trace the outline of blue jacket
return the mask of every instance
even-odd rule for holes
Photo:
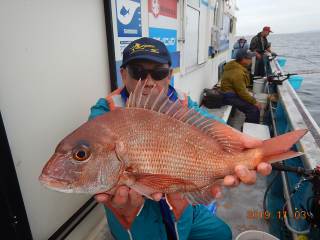
[[[234,51],[233,54],[232,59],[236,59],[236,55],[241,48],[245,48],[243,49],[248,50],[249,48],[249,46],[247,42],[242,42],[238,40],[238,41],[234,43],[233,47]]]

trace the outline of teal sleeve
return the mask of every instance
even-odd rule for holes
[[[95,117],[110,111],[110,109],[108,103],[104,98],[100,98],[97,103],[93,106],[91,108],[91,113],[88,119],[89,120],[90,120]]]
[[[188,95],[188,107],[190,110],[193,106],[195,110],[195,111],[200,113],[201,116],[206,115],[205,118],[209,119],[213,119],[212,118],[218,121],[219,121],[224,124],[227,125],[225,122],[225,121],[210,114],[205,110],[199,108],[197,102],[192,101],[190,97]]]

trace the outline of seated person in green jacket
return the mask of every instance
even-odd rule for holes
[[[246,90],[250,83],[249,74],[247,68],[251,63],[252,57],[256,56],[256,52],[251,52],[250,50],[240,49],[236,56],[236,60],[231,61],[224,66],[224,70],[221,81],[221,86],[220,91],[224,96],[223,103],[226,105],[231,105],[235,107],[240,111],[244,113],[246,117],[244,122],[259,124],[260,116],[261,104],[254,99],[247,90]]]
[[[143,198],[140,194],[126,186],[122,186],[117,189],[117,193],[113,196],[103,193],[95,195],[95,199],[101,203],[105,203],[105,208],[110,229],[113,235],[119,240],[132,238],[142,240],[156,239],[160,240],[165,239],[178,239],[182,240],[191,239],[217,239],[226,240],[231,239],[231,231],[228,225],[202,205],[197,205],[193,206],[185,202],[180,193],[176,193],[171,195],[177,206],[185,206],[176,228],[172,224],[174,221],[174,214],[169,208],[165,200],[162,200],[162,193],[156,193],[152,194],[153,200]],[[140,77],[143,83],[148,79],[142,94],[149,94],[151,89],[155,86],[154,91],[160,92],[163,88],[168,97],[171,94],[170,100],[180,99],[182,104],[187,104],[189,108],[193,108],[202,115],[207,114],[205,118],[215,118],[215,117],[202,110],[184,93],[170,86],[172,72],[171,65],[171,57],[165,45],[161,42],[157,40],[149,38],[141,38],[132,42],[124,49],[123,56],[123,61],[120,71],[124,86],[116,90],[105,98],[101,98],[91,109],[90,119],[107,112],[112,111],[120,107],[124,107],[130,92],[134,91]],[[225,177],[224,184],[230,187],[237,187],[241,181],[245,184],[250,185],[255,184],[257,177],[257,173],[253,170],[249,171],[244,165],[237,165],[235,170],[237,174]],[[143,206],[141,211],[134,219],[130,228],[127,232],[118,216],[122,213],[132,212],[131,209]],[[261,174],[266,175],[271,172],[271,165],[266,163],[259,163],[258,170]],[[211,189],[211,194],[217,198],[221,197],[222,185],[214,185]],[[250,143],[241,138],[240,140],[244,147],[253,148],[262,143],[260,141]],[[222,119],[215,119],[224,123]]]

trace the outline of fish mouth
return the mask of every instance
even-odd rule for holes
[[[74,192],[73,188],[72,190],[71,187],[71,182],[67,180],[58,179],[50,176],[44,175],[46,174],[41,174],[39,178],[39,180],[44,187],[49,189],[52,190],[61,192],[70,193]]]

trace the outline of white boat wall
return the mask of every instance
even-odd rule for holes
[[[57,145],[64,137],[86,121],[90,113],[90,107],[96,103],[99,98],[105,97],[122,84],[119,78],[119,67],[121,63],[121,51],[131,41],[140,37],[153,37],[165,42],[172,56],[174,73],[171,85],[185,92],[195,101],[200,102],[203,88],[210,88],[218,82],[218,68],[231,58],[231,49],[228,41],[234,36],[236,1],[210,0],[161,0],[157,10],[150,0],[112,0],[106,1],[90,0],[48,1],[33,0],[23,1],[1,0],[0,5],[0,27],[1,31],[0,46],[0,61],[2,67],[0,73],[0,106],[3,125],[0,137],[5,156],[1,161],[0,174],[2,183],[1,203],[8,216],[6,223],[13,237],[8,239],[71,239],[84,239],[105,214],[102,204],[97,206],[90,195],[64,194],[48,190],[41,186],[38,179],[42,169],[51,156]],[[212,53],[212,38],[211,33],[213,25],[217,25],[221,32],[220,46]],[[128,3],[134,11],[131,19],[127,19]]]

